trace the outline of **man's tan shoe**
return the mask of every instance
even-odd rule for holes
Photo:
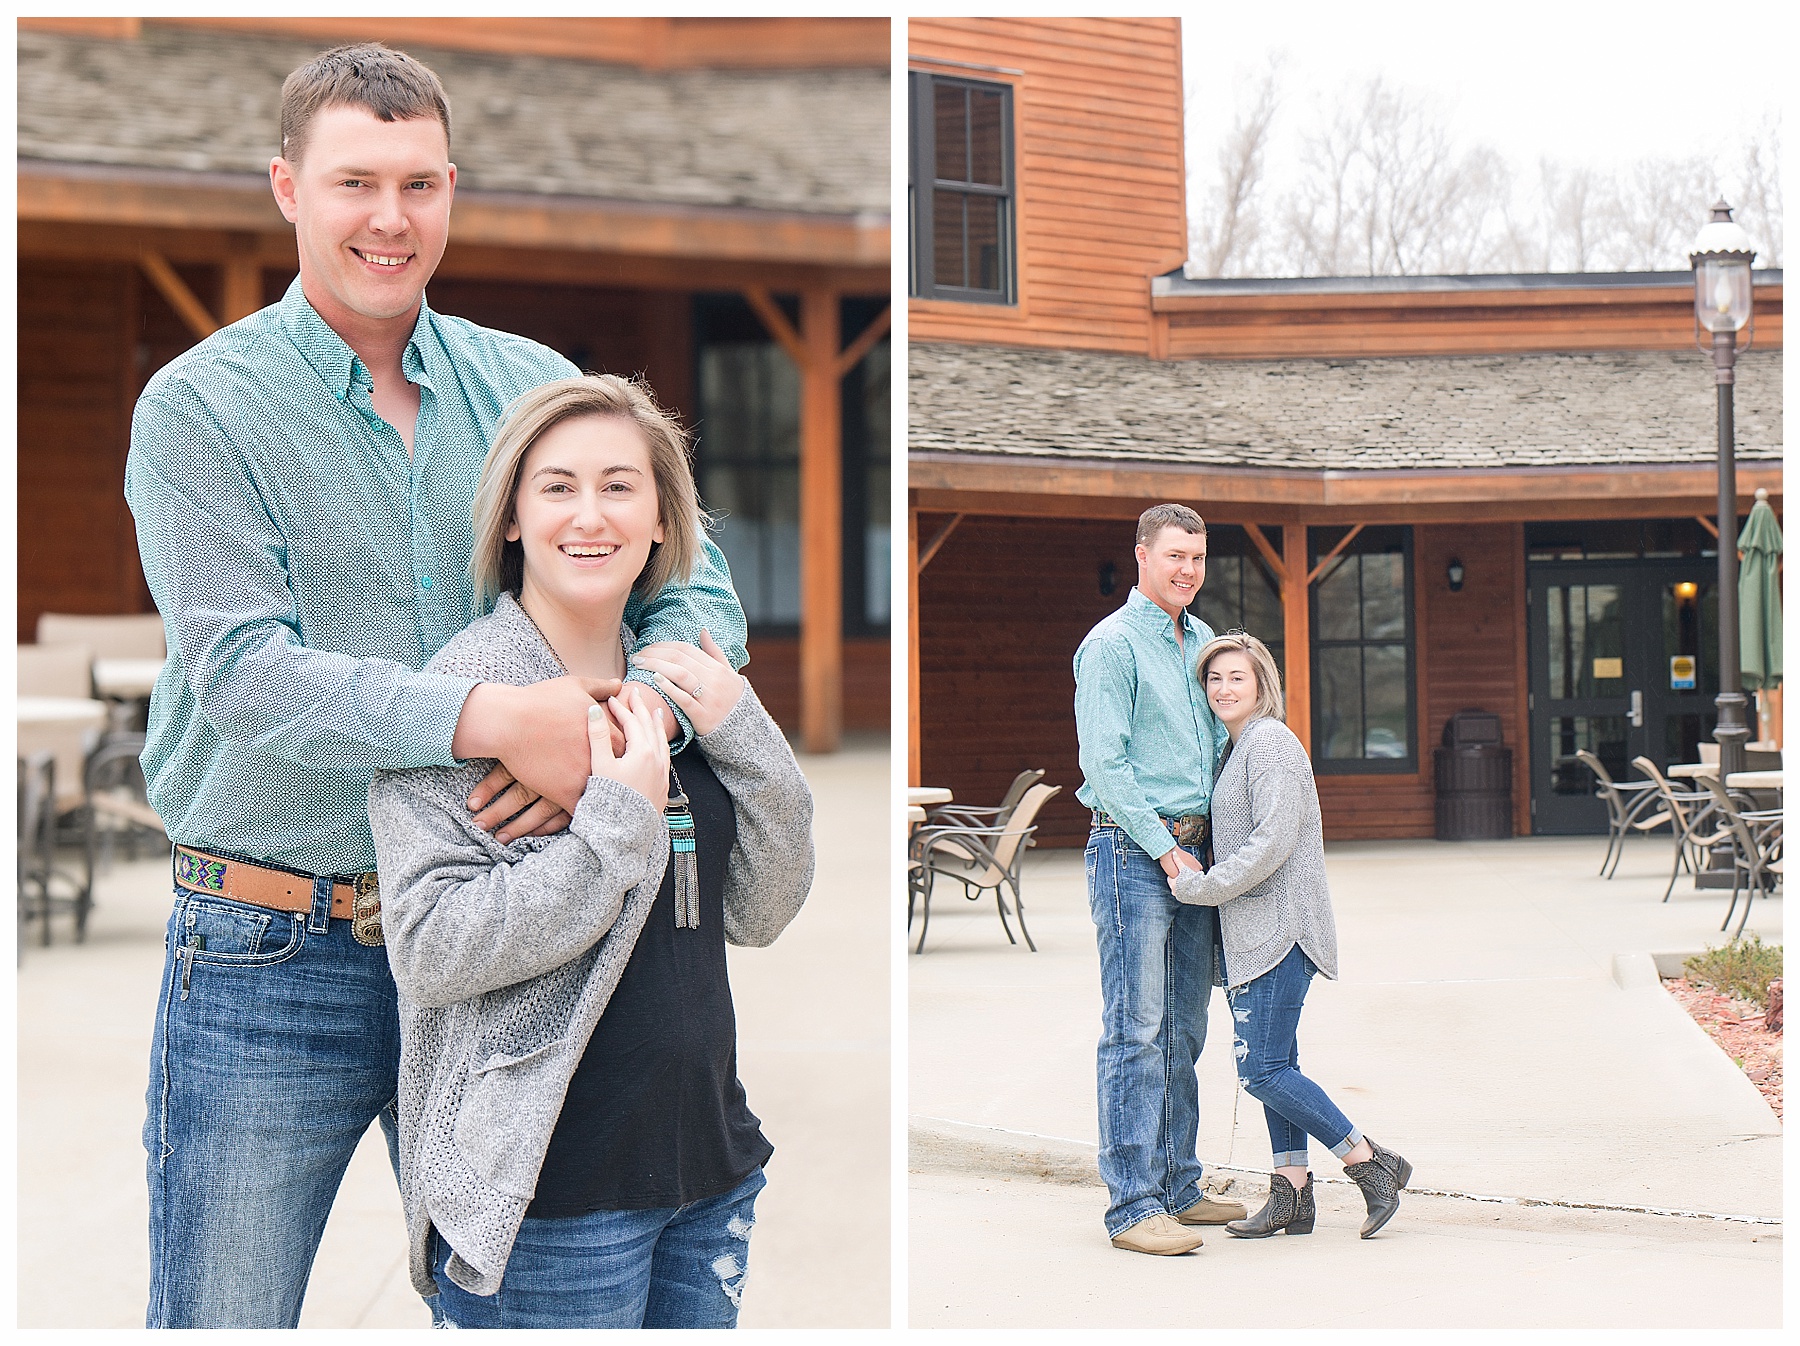
[[[1157,1213],[1130,1226],[1111,1239],[1112,1245],[1120,1249],[1155,1255],[1180,1255],[1202,1247],[1202,1237],[1196,1232],[1183,1226],[1167,1213]]]
[[[1243,1204],[1231,1201],[1217,1200],[1203,1193],[1200,1200],[1173,1216],[1183,1226],[1204,1225],[1221,1225],[1231,1221],[1247,1219],[1247,1209]]]

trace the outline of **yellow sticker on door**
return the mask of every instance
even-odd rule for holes
[[[1621,657],[1596,657],[1593,661],[1593,676],[1596,680],[1619,679],[1623,677],[1623,661]]]
[[[1695,690],[1697,686],[1697,677],[1696,660],[1693,656],[1678,655],[1670,657],[1670,688],[1677,691]]]

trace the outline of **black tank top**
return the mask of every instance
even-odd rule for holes
[[[671,863],[631,957],[573,1075],[527,1214],[533,1217],[569,1217],[603,1210],[675,1207],[730,1191],[773,1154],[737,1078],[735,1016],[727,975],[723,912],[724,871],[737,832],[731,799],[699,749],[690,745],[674,761],[695,821],[701,915],[698,929],[675,927],[674,868]]]

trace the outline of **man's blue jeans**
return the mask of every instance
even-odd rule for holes
[[[525,1218],[512,1250],[497,1294],[485,1297],[469,1294],[444,1274],[451,1250],[440,1238],[433,1266],[443,1313],[451,1325],[467,1328],[735,1328],[747,1270],[756,1196],[766,1184],[761,1167],[730,1192],[675,1208],[600,1211],[574,1218]]]
[[[1298,1070],[1297,1026],[1315,966],[1297,944],[1274,969],[1227,993],[1234,1017],[1234,1044],[1239,1077],[1247,1092],[1263,1104],[1275,1167],[1307,1167],[1309,1132],[1341,1160],[1363,1137],[1318,1085]]]
[[[1181,1211],[1198,1201],[1202,1167],[1196,1155],[1198,1104],[1196,1064],[1204,1043],[1213,976],[1216,912],[1210,907],[1183,905],[1174,899],[1160,864],[1115,825],[1093,828],[1085,855],[1090,908],[1096,926],[1102,978],[1103,1032],[1098,1048],[1099,1168],[1112,1197],[1104,1220],[1109,1237],[1156,1213]]]
[[[308,915],[279,912],[178,890],[168,929],[165,969],[153,1037],[144,1139],[149,1179],[151,1276],[148,1327],[294,1327],[314,1257],[344,1171],[367,1128],[379,1117],[395,1160],[394,1113],[400,1050],[396,994],[384,948],[358,944],[347,919],[329,919],[329,885]]]

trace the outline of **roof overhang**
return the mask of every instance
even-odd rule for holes
[[[1159,500],[1194,502],[1205,516],[1224,522],[1420,522],[1710,515],[1717,510],[1717,471],[1714,463],[1453,470],[1306,471],[947,453],[911,453],[908,458],[908,481],[914,505],[925,511],[1051,517],[1127,518]],[[1740,504],[1746,509],[1760,487],[1779,504],[1783,490],[1780,462],[1740,460],[1735,471]]]
[[[471,273],[470,262],[484,258],[494,267],[502,263],[497,254],[604,256],[675,264],[862,273],[858,287],[888,288],[890,221],[886,215],[817,215],[735,208],[703,207],[463,189],[457,193],[445,274]],[[17,171],[21,253],[55,252],[58,229],[144,230],[242,235],[238,249],[293,261],[293,227],[282,218],[265,179],[238,174],[191,173],[23,159]]]

